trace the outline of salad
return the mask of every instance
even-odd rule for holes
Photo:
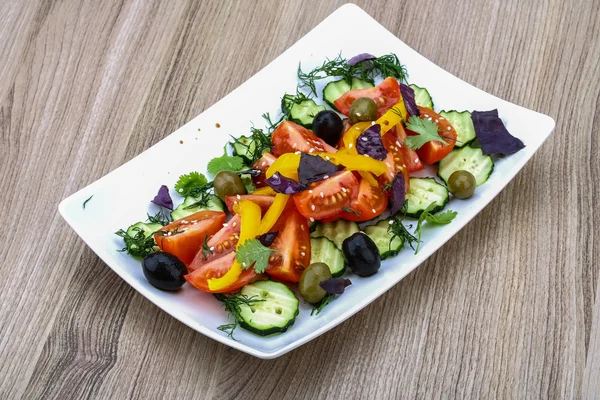
[[[378,272],[382,260],[419,251],[423,224],[442,225],[451,223],[457,213],[446,208],[451,202],[468,200],[493,172],[495,157],[520,151],[525,145],[507,131],[497,111],[437,111],[427,89],[409,83],[406,69],[395,54],[379,56],[361,54],[348,60],[339,55],[307,73],[299,65],[297,93],[283,95],[278,119],[274,121],[268,113],[264,114],[266,129],[251,128],[250,134],[234,138],[225,146],[223,155],[212,159],[207,165],[208,177],[195,171],[181,176],[173,189],[184,200],[175,207],[169,188],[163,184],[152,202],[162,207],[158,213],[117,232],[124,242],[123,251],[140,259],[144,276],[158,289],[176,291],[186,283],[199,290],[212,293],[230,315],[232,323],[218,327],[231,337],[238,326],[262,336],[283,332],[292,326],[299,312],[300,300],[312,304],[314,316],[338,296],[342,295],[353,279],[367,279]],[[414,175],[426,165],[437,165],[437,176]],[[316,93],[319,80],[328,80],[321,93]]]

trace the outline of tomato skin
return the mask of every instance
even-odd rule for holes
[[[380,117],[392,106],[400,101],[400,89],[398,81],[395,78],[389,77],[373,88],[351,90],[345,93],[339,98],[334,103],[337,109],[344,115],[349,116],[350,108],[353,102],[360,97],[367,97],[373,99],[377,105],[378,109],[378,117]]]
[[[285,120],[275,130],[272,135],[272,153],[276,158],[286,153],[293,153],[298,151],[307,153],[318,152],[328,152],[333,153],[337,150],[319,138],[311,131],[298,124]]]
[[[270,165],[277,159],[274,155],[268,152],[264,152],[262,157],[253,165],[253,169],[262,171],[260,175],[252,177],[253,182],[257,188],[268,186],[265,181],[266,177],[265,174]]]
[[[384,162],[387,168],[387,172],[377,177],[378,182],[382,188],[391,183],[392,183],[398,173],[402,174],[405,181],[405,192],[406,194],[409,190],[410,179],[408,169],[396,165],[394,160],[394,156],[392,152],[388,152],[388,154]],[[391,198],[393,192],[389,189],[384,191],[388,198]]]
[[[251,194],[249,195],[240,195],[239,199],[235,196],[226,196],[225,202],[228,210],[230,214],[235,215],[234,205],[241,200],[248,200],[253,202],[257,204],[261,209],[263,215],[273,203],[275,198],[274,196],[253,195]]]
[[[431,109],[419,106],[420,116],[422,119],[427,118],[431,118],[438,123],[438,134],[449,144],[444,144],[439,141],[433,141],[425,143],[421,148],[416,151],[419,157],[424,163],[433,164],[439,161],[449,154],[455,145],[457,137],[457,134],[455,130],[448,121]],[[407,129],[407,133],[410,135],[416,135],[416,133]]]
[[[245,285],[259,279],[265,279],[265,274],[257,275],[253,268],[249,268],[243,271],[234,284],[221,290],[211,291],[208,285],[208,280],[214,278],[218,278],[227,273],[233,264],[235,256],[234,251],[229,253],[199,267],[192,272],[184,276],[188,283],[201,291],[213,293],[227,293],[236,291]]]
[[[273,279],[290,282],[299,282],[301,276],[304,269],[309,266],[311,257],[310,238],[310,233],[307,221],[294,207],[287,207],[271,231],[278,231],[278,236],[270,247],[278,252],[271,256],[268,269],[266,271]]]
[[[227,224],[227,226],[222,227],[219,231],[209,238],[207,245],[212,252],[211,254],[207,254],[206,258],[205,258],[202,250],[198,251],[192,262],[188,266],[188,271],[192,272],[209,263],[216,259],[224,256],[234,251],[239,239],[241,217],[236,214]]]
[[[407,134],[402,125],[398,124],[383,136],[383,143],[387,150],[393,153],[394,161],[397,167],[407,168],[409,172],[415,172],[424,169],[424,167],[419,158],[417,152],[405,146],[405,141]]]
[[[157,244],[160,249],[177,257],[187,266],[191,263],[199,250],[201,250],[205,237],[212,235],[220,230],[226,217],[225,213],[216,211],[200,211],[184,218],[174,221],[162,228],[162,231],[172,232],[176,231],[181,232],[171,235],[167,235],[160,233],[156,233],[154,237]]]
[[[387,209],[388,199],[379,186],[373,187],[366,179],[361,179],[358,194],[355,200],[351,202],[349,208],[359,213],[359,215],[351,212],[343,211],[339,218],[351,221],[361,222],[370,220],[382,214]]]
[[[343,207],[348,207],[358,194],[358,181],[351,171],[346,170],[326,179],[312,184],[309,190],[297,193],[292,196],[297,209],[304,218],[309,219],[320,220],[337,216],[341,213]]]

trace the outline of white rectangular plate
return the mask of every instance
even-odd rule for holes
[[[114,171],[64,200],[59,207],[62,216],[99,257],[137,291],[175,318],[201,333],[222,343],[260,358],[275,358],[311,340],[339,324],[366,306],[411,272],[457,232],[497,195],[533,155],[555,127],[552,118],[507,102],[484,92],[462,81],[429,61],[410,48],[355,5],[347,4],[336,11],[274,61],[216,104],[154,146]],[[205,173],[205,166],[211,158],[222,154],[223,145],[230,137],[248,133],[251,121],[262,127],[261,113],[277,114],[283,93],[294,93],[297,85],[296,72],[300,61],[304,70],[309,70],[341,52],[345,58],[364,52],[380,55],[393,52],[408,69],[410,82],[425,87],[430,91],[437,110],[445,109],[488,110],[497,108],[509,131],[525,143],[526,147],[518,153],[499,160],[489,180],[478,188],[474,197],[467,201],[451,201],[449,208],[458,212],[457,218],[449,225],[426,230],[420,252],[416,255],[406,248],[399,257],[384,261],[378,274],[368,278],[352,277],[353,284],[318,316],[310,316],[310,306],[303,303],[296,324],[285,333],[269,337],[260,337],[239,329],[234,333],[238,341],[231,340],[216,327],[230,322],[221,304],[209,294],[201,292],[186,284],[178,293],[166,293],[152,287],[144,277],[138,260],[117,251],[123,244],[113,233],[139,220],[145,220],[147,211],[155,211],[149,203],[163,183],[172,188],[180,175],[195,170]],[[164,154],[177,154],[177,162],[165,163]],[[83,210],[82,204],[92,194],[93,198]]]

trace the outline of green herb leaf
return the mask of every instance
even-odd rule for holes
[[[246,189],[246,192],[249,194],[253,193],[256,189],[256,186],[255,186],[253,181],[251,175],[245,174],[241,176],[242,181]]]
[[[242,169],[244,165],[244,162],[242,158],[237,156],[230,156],[226,154],[220,157],[214,158],[208,163],[207,169],[210,174],[215,175],[222,171],[238,171]]]
[[[331,301],[335,296],[336,295],[331,294],[327,294],[320,302],[314,305],[310,315],[312,316],[314,315],[318,315]]]
[[[226,333],[231,339],[236,340],[233,336],[233,332],[237,327],[241,318],[241,307],[245,305],[249,307],[256,303],[264,301],[263,299],[256,298],[256,296],[248,297],[247,295],[239,294],[224,295],[220,294],[216,294],[215,297],[223,303],[225,309],[235,321],[233,324],[224,324],[216,328]]]
[[[418,242],[417,247],[415,250],[415,254],[417,254],[419,250],[421,242],[422,229],[422,225],[424,221],[426,221],[435,224],[448,224],[456,217],[457,213],[451,210],[447,210],[446,212],[435,214],[431,214],[431,211],[435,208],[437,204],[433,201],[422,213],[419,218],[415,232],[417,236]]]
[[[353,213],[354,215],[359,216],[361,215],[361,212],[359,211],[354,210],[349,207],[343,207],[342,210],[346,212]]]
[[[208,256],[213,254],[213,252],[208,245],[208,236],[209,235],[205,236],[202,247],[202,256],[203,260],[205,260],[209,257]]]
[[[264,273],[268,265],[269,259],[271,255],[275,251],[261,244],[258,239],[250,239],[239,245],[236,251],[236,259],[241,265],[241,269],[247,269],[254,265],[255,272],[259,274]]]
[[[403,243],[407,243],[414,251],[415,249],[413,243],[418,243],[418,239],[407,230],[402,221],[399,217],[395,217],[397,218],[392,219],[390,224],[388,228],[388,233],[392,236],[390,240],[390,247],[393,240],[397,237],[403,239]]]
[[[142,228],[132,228],[136,233],[132,236],[128,234],[125,230],[118,230],[115,234],[123,238],[125,243],[125,247],[118,251],[122,252],[126,252],[132,256],[143,257],[153,252],[156,245],[153,235],[146,236]]]
[[[175,186],[176,192],[182,196],[185,197],[192,195],[199,190],[202,190],[208,183],[207,178],[203,174],[196,172],[190,172],[189,174],[185,174],[180,177]]]
[[[171,218],[169,214],[168,213],[164,213],[161,211],[159,211],[154,215],[147,214],[147,221],[150,223],[156,223],[161,225],[164,226],[170,223],[171,222]]]
[[[433,141],[439,141],[445,144],[449,144],[438,134],[438,126],[434,121],[427,119],[422,119],[416,116],[411,116],[406,125],[407,128],[412,131],[419,134],[415,136],[407,136],[405,142],[406,146],[414,150],[421,148],[426,143]]]
[[[85,209],[87,203],[91,200],[94,195],[92,195],[84,201],[82,207],[83,205],[83,209]]]

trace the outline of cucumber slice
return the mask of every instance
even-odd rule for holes
[[[341,250],[344,239],[359,231],[359,227],[355,222],[338,219],[340,220],[325,224],[318,224],[315,230],[311,233],[311,237],[315,238],[320,237],[325,237],[334,242],[337,248]]]
[[[303,126],[309,129],[312,129],[312,125],[314,118],[318,112],[326,109],[326,107],[322,105],[317,105],[312,98],[292,105],[290,110],[289,117],[290,120]]]
[[[441,111],[440,115],[448,121],[457,132],[457,140],[454,148],[460,148],[472,142],[476,137],[476,135],[471,117],[471,113],[468,111],[459,112],[455,110],[449,111]]]
[[[242,157],[248,163],[252,163],[252,156],[256,150],[256,142],[250,137],[242,136],[234,140],[236,141],[232,142],[233,151],[233,155]]]
[[[162,225],[155,223],[150,223],[138,222],[128,227],[126,232],[128,236],[134,237],[141,230],[144,234],[145,237],[148,237],[155,232],[161,229]]]
[[[318,238],[311,238],[310,242],[311,244],[311,263],[320,262],[327,264],[334,278],[342,275],[345,271],[345,262],[342,251],[337,248],[334,242],[324,237]]]
[[[350,84],[346,80],[342,79],[340,80],[331,82],[326,85],[323,91],[323,98],[327,104],[329,104],[333,109],[337,110],[334,104],[335,100],[341,97],[347,91],[351,90]]]
[[[359,79],[355,77],[352,80],[351,88],[352,90],[369,88],[373,88],[375,86],[370,82]]]
[[[426,89],[413,84],[408,85],[414,90],[415,94],[415,101],[418,106],[434,109],[433,102],[429,93]]]
[[[406,196],[407,205],[406,210],[406,215],[411,217],[418,218],[423,211],[434,202],[436,203],[436,207],[429,211],[433,213],[437,212],[443,209],[449,200],[449,193],[447,187],[439,183],[433,178],[410,178],[410,189]]]
[[[389,224],[390,220],[381,220],[377,224],[366,227],[365,232],[373,241],[376,245],[379,251],[382,260],[396,256],[404,246],[404,239],[398,236],[395,237],[388,232]]]
[[[439,162],[438,175],[448,184],[449,177],[454,172],[460,170],[465,170],[474,175],[478,187],[486,182],[493,171],[494,167],[494,163],[490,155],[483,155],[481,148],[474,148],[470,146],[465,146],[461,148],[454,149],[445,157]]]
[[[247,285],[242,288],[240,293],[251,298],[260,299],[265,301],[254,303],[250,306],[243,304],[240,305],[240,326],[247,330],[262,336],[270,335],[275,333],[284,332],[293,325],[299,312],[299,302],[293,291],[284,284],[272,281],[258,281]]]
[[[185,198],[183,203],[179,205],[176,209],[171,212],[171,216],[173,220],[181,219],[200,211],[205,210],[224,211],[225,209],[222,201],[215,195],[210,195],[206,206],[199,206],[191,207],[201,199],[189,196]]]

